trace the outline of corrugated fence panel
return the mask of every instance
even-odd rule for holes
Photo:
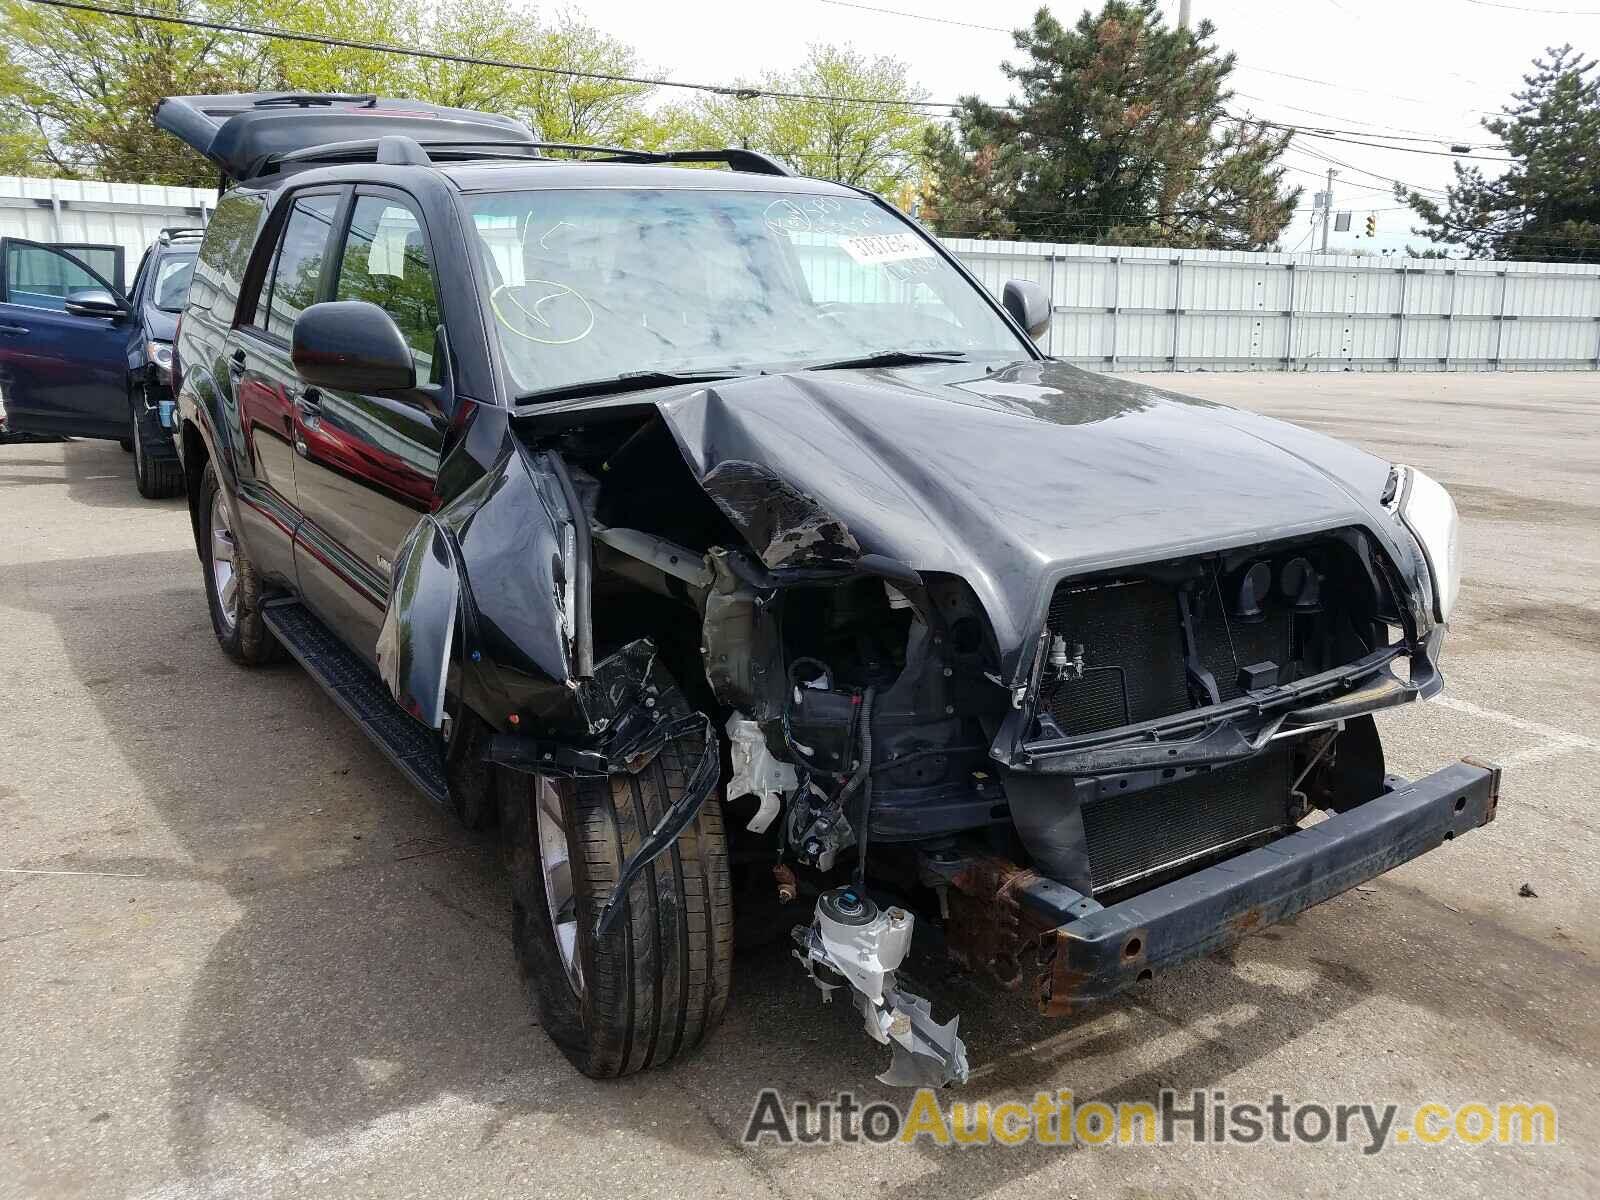
[[[1050,354],[1101,370],[1459,370],[1600,368],[1600,266],[1585,265],[1190,250],[975,241],[963,239],[946,243],[997,296],[1008,278],[1032,278],[1048,286],[1054,310],[1051,330],[1042,343]]]
[[[42,242],[68,242],[119,245],[124,249],[125,269],[129,281],[145,250],[165,227],[205,225],[215,204],[216,192],[210,189],[0,176],[0,236],[25,238]]]
[[[1600,266],[1197,250],[946,239],[946,245],[997,298],[1008,279],[1032,280],[1046,290],[1052,305],[1052,324],[1040,343],[1049,354],[1101,370],[1519,370],[1600,368]],[[126,250],[128,273],[163,226],[204,224],[216,193],[200,189],[0,176],[0,236],[118,244]],[[817,249],[804,266],[810,279],[828,298],[853,299],[862,284]]]

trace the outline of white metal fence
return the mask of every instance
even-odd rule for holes
[[[1277,254],[947,239],[946,243],[996,295],[1007,279],[1031,279],[1046,288],[1054,317],[1042,344],[1050,354],[1099,370],[1600,370],[1600,265]],[[163,226],[204,224],[216,199],[213,190],[0,176],[0,234],[40,240],[120,244],[127,250],[128,271]]]
[[[0,236],[25,238],[41,242],[87,243],[122,246],[125,252],[125,271],[130,278],[143,252],[165,227],[204,225],[217,201],[214,189],[0,176]]]
[[[1450,260],[1105,247],[948,239],[946,243],[997,295],[1007,278],[1031,279],[1050,294],[1054,318],[1043,344],[1050,354],[1100,370],[1600,370],[1600,265]]]

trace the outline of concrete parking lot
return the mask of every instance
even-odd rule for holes
[[[1446,657],[1446,697],[1380,718],[1393,771],[1422,774],[1467,753],[1507,766],[1497,822],[1237,948],[1178,970],[1071,1025],[1046,1021],[955,976],[928,981],[937,1016],[958,1011],[977,1072],[960,1099],[1007,1099],[1070,1088],[1080,1100],[1152,1100],[1159,1088],[1226,1090],[1231,1097],[1400,1103],[1547,1100],[1560,1109],[1556,1147],[1398,1146],[1367,1157],[1354,1147],[984,1148],[740,1145],[759,1088],[817,1100],[850,1085],[863,1100],[899,1096],[871,1078],[885,1063],[844,1004],[824,1008],[781,942],[742,936],[728,1021],[704,1051],[666,1072],[603,1085],[578,1076],[537,1028],[524,1001],[506,934],[509,903],[493,843],[466,835],[420,798],[296,667],[244,672],[214,646],[182,501],[141,502],[115,443],[0,446],[0,1197],[639,1195],[1206,1197],[1217,1195],[1568,1196],[1600,1194],[1600,819],[1592,773],[1600,763],[1600,376],[1512,375],[1189,375],[1145,380],[1289,418],[1422,467],[1451,487],[1463,516],[1466,580]]]

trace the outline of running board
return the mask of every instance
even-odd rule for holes
[[[350,650],[297,600],[289,598],[268,601],[261,606],[262,619],[288,651],[410,780],[429,798],[448,808],[448,788],[438,736],[408,715],[393,699],[386,686],[358,655]]]

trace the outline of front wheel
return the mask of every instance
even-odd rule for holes
[[[220,647],[234,660],[246,666],[264,665],[282,659],[282,648],[264,622],[260,612],[260,582],[253,563],[236,537],[230,502],[222,490],[213,464],[207,462],[201,478],[196,534],[212,622]]]
[[[595,1078],[615,1077],[662,1065],[697,1046],[720,1021],[728,998],[733,940],[731,882],[720,806],[713,796],[674,843],[633,882],[624,911],[606,936],[596,934],[596,921],[625,860],[688,783],[692,761],[682,742],[669,744],[637,775],[574,779],[501,772],[501,823],[512,883],[514,944],[543,1027],[580,1072]]]
[[[130,402],[134,470],[138,492],[148,499],[162,499],[179,495],[185,490],[182,468],[162,430],[157,412],[145,405],[145,392],[141,389],[133,392]]]

